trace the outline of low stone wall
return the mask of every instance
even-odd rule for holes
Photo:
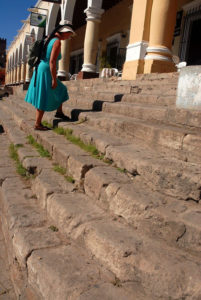
[[[176,104],[178,108],[192,109],[201,110],[201,66],[191,66],[181,69],[179,78],[177,94],[177,99]]]

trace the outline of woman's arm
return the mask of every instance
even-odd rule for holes
[[[61,47],[61,43],[60,40],[56,40],[53,45],[52,49],[49,63],[50,67],[50,70],[52,78],[52,87],[54,90],[57,86],[56,73],[57,73],[56,64],[57,59],[60,52]]]

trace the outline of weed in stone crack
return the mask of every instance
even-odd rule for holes
[[[126,169],[124,169],[117,167],[117,170],[122,173],[126,173],[127,172]]]
[[[66,175],[64,176],[64,177],[67,181],[71,183],[75,183],[75,179],[74,181],[73,177],[67,175],[64,174],[66,174],[66,170],[67,172],[66,168],[64,168],[57,164],[55,164],[53,170],[56,172],[60,173],[61,175]]]
[[[73,177],[69,176],[64,176],[67,181],[74,184],[75,183],[75,179],[74,181]]]
[[[102,157],[98,150],[94,145],[90,144],[86,144],[79,138],[73,135],[73,130],[71,129],[65,129],[61,127],[57,127],[59,128],[54,128],[54,130],[57,134],[64,135],[68,141],[69,141],[74,144],[78,146],[85,151],[90,153],[90,154],[96,158],[101,159],[102,159]]]
[[[61,173],[59,174],[65,175],[66,173],[66,169],[62,167],[57,164],[53,166],[55,167],[52,169],[56,172]]]
[[[27,170],[23,167],[19,159],[18,153],[17,152],[17,148],[19,148],[19,146],[14,146],[14,144],[10,144],[9,150],[10,156],[14,161],[15,159],[16,164],[16,168],[17,172],[19,175],[28,179],[30,177],[27,174]]]
[[[55,232],[58,232],[59,230],[56,226],[52,225],[48,228],[51,230]]]
[[[36,142],[32,135],[31,135],[27,136],[27,137],[29,144],[30,144],[34,147],[36,148],[36,149],[39,153],[41,157],[44,157],[51,158],[51,156],[48,150],[44,149],[43,146]]]
[[[53,131],[60,135],[64,135],[65,136],[66,134],[66,130],[63,128],[61,127],[57,127],[53,129]]]
[[[19,148],[21,148],[25,146],[22,144],[18,144],[14,146],[18,149]]]
[[[119,278],[115,277],[115,280],[112,282],[114,286],[121,287],[122,286],[121,282]]]
[[[107,158],[106,157],[105,159],[103,155],[103,163],[104,162],[110,165],[114,162],[113,161]]]
[[[51,129],[54,127],[49,123],[46,121],[42,121],[42,125],[43,125],[50,128]]]
[[[85,144],[80,138],[73,135],[73,130],[68,128],[66,129],[62,127],[57,127],[53,129],[54,132],[60,135],[62,135],[66,137],[66,139],[75,145],[79,146],[80,148],[89,153],[95,158],[100,160],[104,160],[104,155],[100,153],[96,147],[94,145],[90,144]],[[47,123],[49,122],[44,121],[43,124],[44,125],[49,127],[52,128],[51,124]],[[104,162],[109,163],[109,159]],[[86,121],[83,118],[82,122]]]
[[[83,118],[73,123],[76,125],[78,125],[83,123],[87,121],[85,118]]]
[[[2,290],[4,291],[0,291],[0,296],[7,294],[7,290]]]

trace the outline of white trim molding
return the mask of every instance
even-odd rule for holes
[[[99,22],[101,21],[101,17],[104,12],[104,10],[100,8],[92,7],[88,7],[88,8],[84,10],[84,14],[85,12],[87,16],[86,20],[89,21],[94,21]]]
[[[145,56],[145,60],[156,60],[167,61],[172,62],[172,53],[169,48],[163,47],[148,47],[147,50],[147,55]]]
[[[147,53],[153,53],[166,54],[172,56],[172,51],[171,53],[170,49],[163,47],[148,47],[147,49]]]
[[[145,57],[145,60],[154,60],[167,61],[172,62],[172,59],[169,57],[161,55],[157,55],[151,54],[153,55],[149,55]]]
[[[83,64],[82,69],[81,71],[84,72],[94,72],[95,74],[96,70],[96,65],[90,64]]]
[[[140,41],[142,42],[137,42],[133,44],[130,44],[127,46],[126,61],[143,60],[145,58],[146,52],[148,46],[148,42],[146,41]]]
[[[65,70],[58,70],[57,73],[57,77],[66,77],[67,73]]]

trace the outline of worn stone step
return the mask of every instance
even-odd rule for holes
[[[87,124],[93,127],[93,126],[101,130],[113,135],[124,138],[129,138],[133,143],[136,138],[146,141],[146,143],[153,147],[157,144],[171,149],[175,149],[179,150],[183,149],[183,143],[184,139],[189,135],[195,135],[198,141],[200,136],[200,130],[195,128],[184,126],[165,124],[161,122],[146,121],[133,118],[110,113],[94,112],[83,112],[79,114],[79,119],[86,120]]]
[[[145,85],[137,84],[138,85],[131,86],[130,94],[135,94],[140,95],[138,94],[144,95],[148,94],[148,95],[152,94],[153,95],[160,95],[162,94],[164,96],[176,96],[177,90],[177,84],[161,84],[160,86],[158,85],[150,84]]]
[[[124,103],[118,102],[120,103],[104,103],[102,109],[103,112],[121,115],[128,117],[145,120],[151,121],[154,120],[161,121],[165,123],[169,122],[168,118],[169,108],[164,106],[163,107],[154,105],[155,106],[144,104],[127,103],[123,102]]]
[[[89,223],[85,231],[85,242],[87,246],[97,258],[117,273],[122,278],[132,278],[133,274],[133,265],[135,268],[135,262],[130,262],[128,268],[122,257],[121,253],[126,253],[124,257],[129,257],[133,255],[127,252],[129,251],[124,252],[124,249],[127,249],[129,245],[127,243],[129,239],[132,242],[136,251],[134,241],[136,241],[138,246],[140,245],[138,238],[138,234],[132,235],[132,240],[130,237],[128,227],[120,223],[117,223],[113,221],[104,222],[105,228],[103,225],[103,221],[98,221],[100,222]],[[175,262],[172,258],[170,248],[163,250],[161,247],[160,251],[156,247],[153,252],[158,254],[162,250],[161,259],[163,262],[158,275],[152,276],[153,271],[148,272],[148,275],[138,264],[136,267],[136,274],[140,274],[144,286],[147,286],[148,282],[148,278],[154,281],[148,283],[153,287],[153,282],[156,284],[156,290],[153,288],[153,294],[155,298],[160,297],[160,293],[165,290],[165,297],[173,297],[172,294],[168,295],[168,287],[171,282],[170,274],[175,273]],[[181,256],[176,256],[176,261],[179,260],[184,268],[186,266],[187,270],[185,273],[191,269],[196,275],[198,279],[199,275],[190,255],[187,260],[185,256],[185,266],[181,260],[184,254]],[[145,252],[152,247],[149,243],[149,239],[144,239],[140,251],[136,253],[136,261],[140,261],[140,257],[138,255]],[[182,297],[185,292],[185,287],[182,286],[182,292],[178,291],[178,287],[173,286],[174,294],[177,293],[177,298]],[[164,269],[166,270],[165,277],[158,285],[155,282],[159,283],[159,276],[164,273]],[[109,252],[108,258],[101,257],[100,253],[104,250],[105,252]],[[151,270],[153,270],[153,266],[156,264],[155,257],[149,263]],[[125,248],[119,247],[119,238],[121,241],[123,236]],[[190,293],[196,295],[193,289],[196,288],[197,283],[194,279],[195,286],[191,287]],[[179,279],[181,275],[181,267],[177,265],[177,272]],[[167,260],[169,263],[170,271],[167,270]],[[109,249],[104,247],[106,244],[110,246]],[[162,290],[157,290],[160,284]],[[107,231],[104,229],[109,228],[109,236]],[[94,239],[98,242],[94,245]],[[174,249],[174,258],[177,252],[176,253]],[[121,260],[116,260],[119,256]],[[143,262],[146,264],[143,256]],[[96,247],[96,253],[94,253]],[[184,282],[186,287],[186,281]],[[112,235],[111,239],[110,233]],[[114,254],[114,249],[116,249]],[[169,253],[168,258],[167,253]]]
[[[150,190],[143,184],[142,177],[139,176],[140,184],[136,180],[133,182],[126,176],[122,174],[114,168],[107,167],[95,168],[86,174],[84,184],[85,192],[103,208],[111,211],[117,215],[122,215],[128,223],[141,229],[149,235],[155,231],[155,237],[164,238],[169,244],[180,245],[185,248],[199,251],[199,238],[197,238],[200,233],[196,225],[192,222],[186,224],[185,218],[178,218],[177,213],[185,212],[185,215],[194,216],[200,212],[196,208],[190,204],[188,209],[182,202],[175,205],[165,197]],[[49,164],[42,163],[39,158],[39,167],[40,172],[33,184],[33,190],[37,197],[42,208],[48,207],[48,210],[53,212],[54,216],[50,214],[56,223],[59,215],[58,209],[53,205],[53,209],[49,209],[48,198],[53,192],[70,192],[74,191],[74,186],[68,183],[53,172]],[[29,170],[31,162],[26,156],[32,154],[32,158],[35,152],[28,149],[21,148],[17,151],[24,166]],[[84,209],[92,212],[95,209],[87,208],[87,200],[82,200],[84,204]],[[72,194],[72,199],[71,206],[75,205],[76,195]],[[181,243],[175,243],[180,235],[183,238],[178,241]],[[115,200],[122,205],[116,207]],[[61,229],[66,222],[61,221]],[[74,225],[75,223],[71,215],[70,219]],[[184,238],[182,233],[186,230],[187,232]],[[152,221],[153,219],[158,220],[153,225]],[[140,218],[133,212],[140,213]],[[190,240],[194,240],[193,248]],[[85,197],[78,194],[78,198]],[[64,201],[64,205],[67,205],[68,201]],[[128,190],[131,195],[128,197]],[[178,223],[175,221],[177,216]],[[115,194],[118,190],[118,196]],[[78,211],[81,212],[80,206]],[[62,218],[64,214],[62,210]],[[87,215],[86,212],[82,214]],[[119,198],[119,192],[121,196]],[[80,202],[76,200],[78,204]]]
[[[99,243],[101,237],[107,245],[109,237],[110,244],[114,243],[113,247],[117,244],[114,237],[118,227],[118,235],[117,239],[121,239],[125,243],[118,250],[116,245],[116,252],[117,257],[123,251],[124,253],[128,253],[127,245],[128,241],[126,243],[125,236],[129,235],[128,228],[115,222],[112,226],[112,223],[105,220],[103,222],[98,220],[105,215],[98,209],[92,206],[87,200],[87,198],[81,195],[77,194],[77,197],[69,194],[55,194],[47,198],[47,212],[58,226],[67,234],[72,238],[77,240],[81,234],[84,235],[85,243],[94,254],[94,242],[92,242],[94,235],[99,237]],[[136,273],[132,274],[132,262],[130,267],[128,267],[126,262],[120,258],[117,264],[109,259],[105,263],[105,259],[102,261],[111,268],[119,278],[124,277],[124,281],[126,281],[125,273],[130,276],[128,280],[132,280]],[[111,237],[105,229],[109,227],[109,231],[113,237],[113,241],[111,242]],[[158,289],[157,292],[153,291],[155,297],[160,296]],[[136,239],[132,232],[132,241]],[[167,260],[171,266],[170,257],[168,257]],[[101,260],[101,258],[96,252],[96,257]],[[171,251],[169,248],[167,251],[169,256]],[[146,285],[146,273],[145,275],[145,282],[142,283]],[[146,237],[143,238],[143,243],[145,243]],[[138,239],[136,244],[141,244]],[[164,289],[163,282],[162,283],[162,290]],[[90,215],[86,212],[90,210]],[[110,253],[114,258],[114,253]],[[100,243],[102,250],[103,245]],[[128,247],[133,247],[132,244]],[[104,229],[103,223],[106,227]],[[91,248],[93,244],[93,251]],[[127,256],[133,255],[131,253]],[[124,249],[125,244],[126,244],[126,248]],[[99,253],[98,249],[95,250]],[[151,264],[150,260],[148,264]],[[108,261],[110,261],[109,266]],[[130,235],[129,239],[131,239]],[[174,254],[175,256],[175,249]]]
[[[29,186],[19,178],[15,172],[14,177],[10,174],[5,178],[0,188],[1,212],[4,234],[6,239],[9,255],[10,263],[12,267],[13,277],[17,297],[21,297],[28,300],[51,299],[84,299],[97,295],[97,299],[103,299],[101,296],[101,288],[108,288],[104,291],[105,299],[116,299],[117,295],[122,299],[141,299],[152,299],[152,296],[147,296],[141,287],[136,287],[135,291],[129,282],[125,283],[118,281],[119,287],[115,286],[117,280],[114,274],[95,261],[93,256],[82,246],[73,242],[69,237],[64,238],[60,232],[51,230],[53,220],[47,218],[45,211],[41,211],[36,199]],[[1,139],[0,145],[4,145],[0,152],[10,144],[5,142],[5,138]],[[7,155],[7,167],[13,164]]]
[[[73,177],[73,179],[79,183],[82,179],[87,171],[91,168],[95,166],[99,166],[103,164],[101,161],[97,160],[92,157],[86,152],[75,145],[72,144],[62,137],[58,135],[52,131],[45,132],[35,131],[33,128],[33,124],[26,123],[22,112],[20,117],[20,111],[15,110],[13,109],[12,111],[23,121],[23,125],[22,129],[26,131],[27,135],[32,135],[38,143],[43,145],[50,153],[54,162],[58,164],[67,170],[67,174]],[[23,162],[24,166],[28,169],[34,170],[34,173],[40,173],[42,167],[44,167],[43,158],[33,157],[27,157]],[[4,105],[3,109],[8,110],[9,112],[9,107]],[[46,162],[46,168],[51,168],[51,164],[48,166]],[[5,126],[6,131],[9,131],[9,126],[7,127]],[[24,137],[24,138],[27,143],[26,136]],[[14,126],[11,121],[9,122]]]
[[[149,281],[148,290],[152,291],[155,297],[161,297],[164,291],[163,298],[166,299],[166,294],[170,295],[167,290],[171,280],[170,278],[174,268],[176,261],[180,261],[181,265],[177,264],[174,269],[177,270],[178,280],[181,276],[180,271],[183,272],[183,268],[181,266],[185,267],[182,263],[186,262],[186,269],[188,273],[189,265],[198,270],[196,263],[193,262],[194,256],[189,256],[183,252],[181,258],[179,252],[172,250],[160,242],[158,244],[156,241],[153,243],[143,235],[138,235],[139,233],[137,229],[134,231],[117,221],[102,220],[98,220],[98,211],[93,209],[88,210],[91,206],[81,197],[74,199],[70,195],[63,196],[58,194],[50,197],[48,201],[49,203],[49,212],[59,226],[68,233],[72,233],[71,237],[77,240],[82,235],[87,246],[98,259],[105,264],[123,281],[132,280],[137,277],[141,279],[142,285],[147,286],[147,280],[152,281],[152,270],[155,268],[150,265],[156,264],[157,256],[160,252],[160,268],[158,264],[157,272],[153,276],[159,276],[158,279],[154,278],[155,292],[149,287],[154,284]],[[152,255],[148,256],[141,256],[147,248],[152,250],[155,257],[152,261]],[[139,261],[142,259],[145,265],[149,264],[150,268],[139,268],[143,264]],[[173,285],[173,289],[172,293],[180,293],[177,287]],[[164,276],[164,282],[160,280],[160,271]],[[182,294],[176,296],[182,298]],[[74,200],[75,206],[73,205]],[[145,262],[147,258],[147,263]]]
[[[146,105],[146,104],[150,105],[158,105],[162,106],[175,105],[176,103],[176,96],[172,96],[156,95],[148,94],[144,95],[138,94],[127,94],[123,95],[121,100],[122,102],[135,103]]]
[[[81,93],[90,92],[90,93],[95,91],[96,92],[100,92],[104,91],[105,93],[109,92],[107,93],[130,93],[132,87],[128,85],[122,85],[120,82],[118,85],[112,84],[108,85],[103,83],[102,85],[100,84],[92,86],[93,87],[89,86],[82,85],[84,86],[73,85],[75,86],[69,85],[67,83],[67,85],[69,92],[77,92]]]
[[[137,77],[138,80],[142,80],[143,82],[143,80],[156,81],[160,81],[172,79],[178,79],[179,75],[179,72],[171,72],[169,73],[158,73],[142,74],[138,74]]]
[[[164,249],[162,243],[153,242],[148,239],[143,239],[134,232],[129,230],[116,222],[108,222],[100,221],[99,224],[89,226],[85,233],[85,242],[93,254],[97,258],[115,272],[120,280],[133,280],[133,278],[139,278],[143,286],[147,288],[156,297],[182,299],[186,293],[190,293],[191,297],[200,296],[200,279],[201,273],[199,263],[200,265],[199,259],[183,254],[179,251],[173,250],[166,246]],[[193,286],[189,281],[189,275],[193,280]]]
[[[3,234],[1,227],[2,227],[1,222],[0,223],[0,268],[1,266],[0,275],[0,287],[1,299],[4,300],[12,300],[16,299],[16,295],[15,294],[14,289],[10,276],[10,272],[9,268],[8,259],[5,242]]]
[[[126,156],[124,152],[122,152],[122,156],[120,160],[120,162],[117,158],[116,161],[113,156],[109,156],[107,157],[113,158],[116,165],[124,169],[124,168],[130,171],[131,173],[134,172],[132,168],[133,168],[133,164],[135,164],[139,159],[139,155],[136,159],[129,161],[128,159],[133,152],[137,154],[138,153],[143,152],[146,150],[143,148],[137,148],[136,150],[136,144],[134,149],[132,149],[132,147],[128,145],[128,152]],[[125,147],[125,143],[122,141],[117,139],[112,142],[112,138],[107,139],[109,140],[104,141],[104,136],[100,134],[98,138],[99,140],[99,145],[102,145],[102,152],[107,154],[107,150],[109,154],[110,153],[110,148],[112,144],[115,148],[112,152],[116,154],[122,148],[116,146],[122,146],[123,150]],[[185,195],[185,197],[187,197],[185,193],[187,192],[186,188],[183,195],[177,186],[178,182],[170,190],[168,186],[166,193],[174,196],[179,194],[179,196]],[[154,183],[155,184],[151,185],[152,190],[153,188],[160,190],[161,188],[160,183],[156,184],[157,180],[159,181],[159,179],[154,178]],[[42,133],[40,138],[44,138],[42,142],[44,146],[46,142],[46,149],[47,147],[51,153],[52,149],[53,148],[49,148],[48,144],[45,137],[44,137],[44,133]],[[79,137],[85,136],[85,142],[91,142],[90,139],[90,131],[88,130],[87,129],[88,134],[88,138],[86,134],[80,134]],[[149,178],[151,175],[147,176],[146,172],[147,166],[143,167],[144,168],[145,168],[143,176],[148,177],[148,179],[146,177],[145,181],[147,181],[148,180],[148,185],[149,183]],[[164,171],[163,169],[163,175],[165,171],[166,180],[168,180],[172,175],[168,173],[168,170]],[[161,162],[159,158],[157,157],[155,161],[156,166],[155,167],[158,165],[156,163],[159,159],[159,166]],[[64,160],[59,154],[58,157],[60,157],[61,163],[61,165]],[[95,142],[96,140],[96,136],[95,135],[91,137]],[[124,163],[121,162],[125,160],[123,159],[123,154],[126,158],[126,159]],[[75,134],[76,132],[75,127],[71,126],[71,128],[73,128]],[[142,166],[140,166],[140,162],[138,162],[139,164],[139,168],[142,167]],[[181,165],[178,170],[182,169]],[[58,140],[54,140],[58,143],[59,145]],[[41,198],[43,199],[44,198],[41,194]],[[150,154],[148,151],[146,155]],[[83,125],[79,125],[80,128]],[[173,164],[175,164],[175,161],[173,161]],[[94,180],[95,179],[90,180],[93,182]],[[48,139],[50,139],[51,140],[49,135]],[[42,183],[41,185],[40,184],[42,190]],[[137,170],[136,172],[136,173],[140,170]],[[182,182],[183,178],[182,180],[181,178],[181,184]],[[91,134],[92,134],[92,130],[91,129]],[[97,145],[98,147],[98,143],[97,141]],[[30,159],[28,162],[30,163]],[[126,162],[127,160],[127,164],[126,166]],[[176,189],[176,193],[175,195],[175,191]],[[145,159],[142,160],[146,160],[146,157]],[[85,190],[87,191],[86,187]],[[72,151],[75,152],[75,150]],[[95,163],[94,166],[96,166]],[[162,189],[164,189],[163,186]],[[147,194],[149,194],[148,191]],[[154,153],[153,156],[154,158]],[[134,155],[132,158],[133,159]],[[41,161],[40,164],[41,166]],[[189,189],[188,192],[189,194]],[[191,194],[191,189],[190,192]]]
[[[108,103],[103,103],[102,111],[121,115],[128,117],[132,117],[138,119],[153,121],[157,120],[167,124],[187,126],[193,126],[201,129],[201,112],[194,110],[186,110],[177,108],[173,106],[166,106],[150,105],[150,104],[119,102],[121,103]],[[191,127],[189,130],[192,131]]]
[[[140,174],[146,182],[150,185],[152,189],[163,190],[168,194],[178,196],[184,199],[191,198],[198,202],[200,198],[199,185],[199,178],[200,174],[199,165],[192,164],[188,164],[182,161],[172,160],[169,157],[165,158],[161,153],[161,156],[149,151],[145,152],[142,148],[137,149],[131,145],[132,146],[123,146],[107,147],[106,157],[113,160],[119,167],[127,170],[132,174]],[[101,165],[101,162],[93,161],[92,157],[87,157],[87,153],[78,152],[77,146],[68,146],[68,141],[62,141],[63,146],[60,145],[59,149],[55,148],[53,157],[56,162],[60,163],[63,167],[67,167],[70,173],[77,181],[81,180],[86,172],[92,167],[97,166],[97,164]],[[38,133],[36,138],[38,141],[38,136],[44,136],[44,133]],[[71,158],[72,152],[79,155]],[[42,144],[45,145],[44,138],[43,139]],[[65,149],[69,149],[68,153]],[[196,175],[192,176],[192,174],[198,174]],[[51,134],[55,135],[53,132]]]
[[[107,274],[103,274],[99,267],[95,264],[93,258],[87,257],[85,253],[73,245],[68,245],[58,249],[51,249],[34,251],[34,252],[28,260],[29,280],[32,285],[39,289],[42,295],[43,299],[58,300],[73,299],[71,300],[84,299],[92,299],[94,294],[98,297],[93,299],[109,299],[113,300],[119,297],[123,300],[126,299],[131,299],[138,300],[134,293],[132,295],[124,289],[124,284],[119,288],[112,284],[112,281],[115,282],[115,278],[113,278]],[[105,288],[108,288],[104,290],[105,298],[102,298],[101,288]],[[145,294],[145,299],[148,299]],[[143,299],[142,294],[141,295],[141,299]]]
[[[91,128],[84,123],[77,126],[72,124],[70,125],[64,123],[60,123],[59,126],[66,128],[72,129],[74,134],[80,138],[86,143],[94,144],[100,152],[104,153],[106,158],[111,159],[119,168],[127,170],[130,174],[138,174],[150,185],[152,189],[161,190],[170,195],[186,199],[191,197],[197,201],[199,201],[199,187],[200,165],[195,163],[188,163],[184,161],[173,158],[172,155],[167,156],[167,153],[161,149],[160,154],[152,150],[142,143],[136,142],[132,144],[128,141],[115,139],[109,134],[102,133]],[[183,160],[187,160],[185,158],[188,153],[183,153]]]
[[[29,190],[24,188],[20,180],[16,177],[15,179],[6,179],[2,186],[2,196],[4,219],[3,217],[5,234],[12,244],[10,246],[12,255],[11,262],[14,257],[18,263],[21,271],[19,275],[24,276],[24,288],[28,284],[33,288],[37,296],[36,299],[65,299],[69,297],[75,299],[85,292],[90,290],[95,284],[99,285],[106,284],[114,288],[112,293],[116,294],[117,290],[112,283],[115,279],[114,275],[106,270],[95,262],[93,258],[87,253],[85,249],[72,243],[69,239],[63,240],[59,232],[55,232],[50,229],[51,223],[45,222],[45,213],[37,211],[37,206],[33,207],[30,202],[35,201]],[[121,290],[122,298],[126,296],[126,292],[123,287]],[[29,199],[29,205],[26,204]],[[26,279],[26,272],[28,275]]]
[[[104,90],[103,90],[99,92],[95,90],[93,91],[86,91],[83,93],[69,93],[70,98],[74,99],[82,97],[84,99],[96,100],[101,101],[116,102],[121,101],[122,98],[124,94],[120,92],[121,93],[108,92],[104,92]]]

